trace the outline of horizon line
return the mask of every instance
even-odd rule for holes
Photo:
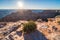
[[[41,9],[43,8],[36,9],[32,8],[34,9],[20,9],[8,8],[3,8],[5,9],[9,9],[13,10],[11,9],[18,10],[60,10],[60,9],[49,9],[47,8],[43,9],[45,8]],[[2,10],[1,7],[0,10]]]

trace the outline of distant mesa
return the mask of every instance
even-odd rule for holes
[[[42,12],[32,12],[32,10],[19,10],[21,11],[13,12],[10,14],[0,19],[0,22],[15,22],[19,20],[31,20],[44,19],[49,18],[53,18],[58,15],[60,15],[60,12],[57,11],[56,13],[56,10],[45,10]]]

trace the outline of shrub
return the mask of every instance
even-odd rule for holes
[[[54,19],[52,18],[48,18],[48,21],[53,22]]]
[[[23,24],[24,28],[23,26],[23,31],[24,33],[28,33],[32,32],[36,30],[36,25],[33,21],[29,21],[28,23]]]
[[[60,24],[60,21],[57,21],[58,24]]]

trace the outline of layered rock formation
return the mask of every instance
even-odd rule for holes
[[[36,20],[40,18],[42,19],[51,18],[55,17],[55,16],[60,14],[59,12],[56,12],[56,10],[44,10],[43,12],[39,12],[35,13],[37,12],[32,12],[32,10],[19,10],[19,11],[11,13],[11,14],[4,17],[5,18],[0,19],[0,23],[1,21],[5,21],[10,22],[10,21],[14,22],[20,20]]]

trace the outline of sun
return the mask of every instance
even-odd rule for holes
[[[21,9],[23,8],[24,4],[22,1],[18,1],[17,3],[17,7]]]

